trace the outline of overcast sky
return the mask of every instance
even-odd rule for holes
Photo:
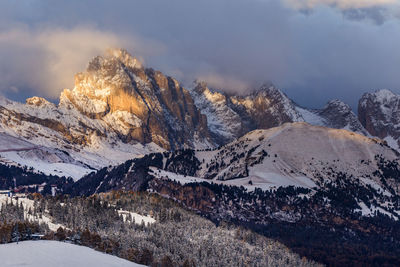
[[[22,1],[0,0],[0,93],[10,98],[22,101],[27,97],[35,95],[43,96],[56,101],[62,88],[73,88],[73,74],[84,70],[89,60],[109,47],[124,47],[132,54],[144,61],[145,65],[159,70],[178,79],[188,86],[196,79],[205,80],[213,87],[229,91],[245,92],[257,87],[264,82],[271,81],[299,104],[311,107],[321,107],[329,100],[335,98],[340,99],[355,107],[362,93],[384,88],[400,93],[400,0],[203,0],[199,1],[183,0],[95,0],[91,1],[77,0],[62,1],[50,0],[28,0]]]

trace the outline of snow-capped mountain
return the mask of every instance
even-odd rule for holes
[[[255,130],[232,142],[215,150],[182,150],[149,155],[141,159],[129,161],[118,167],[101,170],[98,174],[91,174],[81,179],[75,186],[75,194],[89,194],[116,189],[143,189],[153,177],[163,179],[167,178],[184,183],[197,182],[211,182],[230,185],[243,186],[251,190],[258,188],[267,189],[292,186],[312,189],[316,192],[332,187],[347,190],[357,202],[364,215],[373,215],[375,210],[388,214],[397,218],[400,214],[400,208],[396,202],[399,194],[400,160],[398,152],[387,146],[385,142],[379,139],[366,137],[347,130],[332,129],[324,127],[312,126],[306,123],[286,123],[284,125],[266,130]],[[358,190],[369,192],[367,198],[357,196]],[[392,210],[395,205],[397,210]]]
[[[204,82],[198,82],[191,91],[196,104],[199,108],[207,117],[208,126],[211,132],[220,143],[225,143],[233,140],[255,129],[266,129],[278,126],[288,122],[303,121],[302,117],[297,111],[293,102],[281,91],[272,85],[264,85],[257,90],[248,95],[230,95],[209,89]]]
[[[94,170],[86,164],[77,160],[73,157],[68,152],[60,150],[56,148],[48,147],[32,143],[22,139],[0,132],[0,164],[3,164],[11,166],[26,166],[33,167],[37,170],[42,172],[47,175],[51,175],[71,177],[76,179]]]
[[[305,122],[312,124],[312,125],[321,126],[338,129],[344,129],[348,130],[368,136],[369,136],[368,131],[366,130],[358,119],[356,114],[352,110],[350,106],[339,100],[332,100],[325,105],[322,109],[309,109],[296,106],[296,110],[300,113]]]
[[[60,100],[60,106],[76,110],[88,117],[100,119],[104,121],[116,131],[120,139],[125,142],[136,141],[144,144],[153,142],[166,149],[174,149],[186,146],[193,147],[197,144],[207,144],[209,135],[205,118],[196,107],[188,91],[183,88],[175,79],[165,76],[160,72],[144,68],[138,60],[130,55],[124,50],[108,50],[105,56],[96,57],[90,62],[86,72],[77,74],[75,78],[75,88],[71,90],[65,90],[62,94]]]
[[[338,100],[331,101],[323,109],[315,110],[304,108],[297,105],[280,90],[271,85],[265,85],[247,95],[230,95],[209,89],[205,83],[199,82],[191,89],[187,90],[176,80],[150,68],[146,68],[125,50],[113,49],[92,60],[85,71],[76,75],[74,88],[63,90],[58,104],[52,103],[41,97],[28,98],[24,104],[0,97],[0,129],[2,142],[6,144],[11,137],[27,144],[34,149],[25,149],[20,151],[18,145],[4,148],[0,148],[0,155],[3,161],[32,167],[47,174],[70,176],[77,179],[92,171],[106,166],[119,164],[129,159],[153,152],[186,148],[201,149],[217,147],[233,141],[251,131],[258,129],[267,129],[291,122],[306,122],[315,125],[348,130],[368,136],[377,136],[385,139],[393,146],[400,135],[396,127],[399,98],[392,99],[393,94],[381,93],[387,97],[378,97],[368,101],[372,96],[366,95],[360,102],[360,122],[349,106]],[[363,108],[375,104],[374,108]]]
[[[281,182],[285,184],[287,179],[296,185],[314,185],[321,178],[329,178],[332,173],[346,172],[349,177],[367,178],[378,168],[376,155],[380,155],[387,161],[399,161],[398,154],[378,139],[373,139],[345,130],[330,129],[324,127],[312,126],[306,123],[286,123],[284,125],[266,130],[254,130],[233,142],[213,151],[195,152],[201,163],[195,176],[211,179],[222,180],[230,180],[235,178],[246,177],[254,180],[253,184],[265,184],[279,187]],[[370,163],[366,164],[360,164],[361,161]],[[276,180],[268,180],[276,176]]]
[[[267,129],[281,125],[287,122],[306,122],[313,125],[322,126],[339,129],[345,129],[362,134],[369,135],[349,106],[340,100],[336,100],[330,101],[323,109],[308,109],[299,106],[287,97],[283,92],[272,85],[264,85],[259,89],[248,95],[240,96],[231,96],[208,88],[204,82],[198,82],[191,91],[196,104],[199,108],[207,117],[208,126],[211,132],[223,143],[234,140],[250,131],[257,129]]]
[[[28,98],[24,104],[0,98],[0,130],[10,135],[41,147],[46,150],[57,149],[72,157],[75,161],[89,167],[74,175],[76,179],[92,169],[121,163],[128,159],[151,152],[186,147],[210,147],[215,145],[209,134],[205,117],[196,107],[189,93],[175,79],[165,76],[160,72],[144,68],[139,61],[124,50],[109,50],[105,55],[94,58],[89,64],[85,72],[77,74],[75,78],[75,87],[71,90],[66,89],[61,94],[59,104],[55,105],[40,97]],[[64,172],[56,165],[47,166],[49,159],[40,160],[35,164],[36,158],[32,158],[26,153],[18,152],[17,155],[1,154],[11,160],[44,171],[55,168],[60,175],[70,175],[72,173]],[[72,163],[69,159],[61,163]]]
[[[371,135],[376,136],[387,141],[390,146],[400,151],[400,96],[395,94],[389,90],[380,90],[373,93],[367,93],[363,95],[359,102],[358,111],[358,118]]]
[[[364,95],[360,101],[358,119],[348,105],[338,100],[331,101],[321,109],[310,109],[297,105],[280,90],[271,85],[265,85],[247,95],[231,95],[208,88],[205,83],[199,82],[191,89],[186,90],[173,78],[145,66],[124,50],[109,50],[102,56],[94,57],[85,71],[76,75],[74,88],[63,90],[58,105],[34,96],[22,104],[0,97],[0,188],[23,192],[77,196],[89,195],[116,190],[148,191],[151,202],[153,196],[166,197],[216,222],[225,222],[242,225],[266,235],[281,238],[295,247],[306,239],[304,247],[313,249],[313,255],[324,258],[328,255],[321,252],[321,239],[309,239],[310,234],[330,239],[332,251],[343,244],[343,240],[351,240],[349,253],[361,253],[359,259],[374,252],[380,258],[380,253],[389,249],[393,255],[399,255],[392,247],[398,247],[400,208],[400,155],[399,151],[400,129],[400,97],[386,90]],[[181,223],[179,213],[170,214]],[[159,213],[167,214],[163,203]],[[360,246],[369,241],[368,248]]]

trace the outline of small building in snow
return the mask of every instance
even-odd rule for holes
[[[0,195],[8,195],[6,196],[11,197],[12,195],[12,191],[10,190],[0,190]]]

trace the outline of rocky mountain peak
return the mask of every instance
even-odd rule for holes
[[[358,116],[360,121],[371,135],[384,139],[395,149],[399,149],[400,141],[400,96],[393,93],[392,91],[384,89],[385,90],[380,90],[373,93],[368,93],[363,95],[359,102],[358,109]]]
[[[314,125],[322,126],[332,128],[349,130],[354,132],[368,136],[369,134],[360,122],[357,117],[352,110],[350,106],[342,101],[338,100],[332,100],[327,103],[322,109],[309,109],[296,106],[296,110],[300,113],[302,118],[307,122]]]
[[[324,109],[334,109],[339,110],[343,112],[351,112],[351,107],[347,104],[340,100],[336,99],[330,101],[325,105]]]
[[[281,125],[283,123],[297,121],[301,120],[301,116],[296,110],[292,101],[281,91],[271,84],[265,84],[256,90],[246,95],[230,95],[208,88],[206,83],[202,82],[196,82],[191,92],[197,106],[207,117],[208,126],[211,132],[219,143],[223,144],[243,135],[248,132],[255,129],[265,129]]]
[[[127,68],[132,69],[143,69],[142,63],[136,58],[123,49],[108,49],[103,55],[94,57],[89,63],[86,72],[95,72],[101,70],[107,69],[107,67],[119,67],[115,65],[121,65]]]
[[[26,99],[26,104],[29,105],[39,107],[54,107],[56,106],[52,103],[51,103],[45,99],[41,97],[33,96],[35,97],[33,97]]]
[[[250,95],[254,95],[256,96],[268,94],[268,95],[279,94],[281,93],[281,91],[271,83],[264,83],[257,89],[256,89],[249,94]]]
[[[117,114],[124,114],[124,116],[118,116],[119,123],[128,127],[128,132],[123,134],[123,139],[128,141],[135,140],[141,143],[153,142],[165,148],[170,149],[186,146],[193,147],[196,141],[203,142],[209,136],[205,117],[197,109],[188,91],[176,80],[152,69],[144,69],[139,61],[125,50],[114,49],[108,51],[102,56],[95,57],[89,64],[87,70],[75,76],[75,86],[73,90],[64,90],[60,99],[60,105],[78,110],[82,114],[91,118],[104,119]],[[206,147],[211,141],[209,142],[205,142]]]
[[[104,55],[93,58],[88,65],[86,71],[79,73],[75,75],[75,86],[74,90],[93,98],[94,97],[98,98],[107,97],[112,93],[118,94],[120,90],[129,91],[132,89],[132,82],[140,79],[143,82],[147,82],[147,78],[141,62],[136,58],[130,55],[126,50],[120,49],[110,49],[106,51]]]
[[[360,103],[360,117],[361,123],[348,105],[338,100],[331,101],[323,109],[313,110],[299,107],[280,90],[271,84],[265,84],[256,90],[246,95],[231,95],[208,87],[206,83],[197,81],[191,90],[186,90],[177,80],[151,68],[144,68],[140,61],[123,49],[113,49],[100,56],[95,57],[84,71],[75,75],[75,87],[62,92],[59,105],[55,105],[40,97],[34,97],[27,99],[25,104],[10,101],[0,97],[0,127],[10,135],[17,136],[36,144],[40,144],[65,151],[75,156],[85,164],[96,167],[120,162],[135,155],[160,149],[173,150],[183,148],[208,148],[226,144],[255,129],[268,129],[289,122],[306,122],[315,125],[349,130],[366,135],[370,134],[384,139],[394,148],[400,138],[400,97],[387,90],[364,95]],[[103,158],[114,150],[115,161]],[[91,156],[96,154],[96,160]],[[368,133],[363,126],[367,127]]]
[[[205,90],[209,90],[208,87],[208,86],[207,82],[198,80],[196,80],[193,82],[193,86],[192,86],[194,91],[199,94],[202,94]]]
[[[107,49],[105,53],[105,57],[111,59],[115,59],[126,66],[126,67],[134,69],[143,69],[142,63],[135,57],[130,54],[127,50],[123,49]]]
[[[373,93],[368,93],[363,95],[362,99],[374,99],[374,101],[385,104],[385,103],[389,103],[397,100],[399,96],[395,94],[390,90],[386,89],[383,89],[376,91]]]
[[[341,129],[342,128],[368,136],[368,133],[363,126],[359,121],[356,115],[352,110],[350,106],[342,101],[338,100],[333,100],[328,102],[324,108],[318,112],[321,117],[323,117],[326,122],[325,126],[333,128]]]

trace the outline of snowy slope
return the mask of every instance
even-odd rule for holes
[[[241,135],[245,133],[243,128],[242,119],[228,104],[229,100],[227,96],[221,93],[212,91],[203,83],[201,83],[196,85],[195,89],[191,90],[196,105],[201,111],[201,112],[207,116],[207,121],[209,129],[211,132],[224,142],[228,142]]]
[[[365,129],[352,110],[350,106],[339,100],[332,100],[325,105],[322,109],[309,109],[296,106],[296,109],[300,114],[304,121],[310,124],[318,126],[323,126],[331,128],[339,129],[343,129],[351,131],[368,136],[369,136],[369,132]]]
[[[217,150],[197,152],[196,155],[200,161],[204,161],[201,166],[200,176],[216,174],[216,178],[223,180],[235,177],[231,176],[239,173],[238,170],[243,170],[242,165],[247,164],[250,173],[269,172],[290,176],[304,174],[311,177],[323,171],[324,166],[329,166],[338,170],[344,170],[353,175],[369,174],[377,165],[360,165],[361,160],[373,162],[375,155],[383,154],[386,159],[393,160],[398,160],[397,154],[377,139],[373,139],[345,130],[339,130],[322,127],[312,126],[306,123],[289,123],[282,126],[266,130],[256,130]],[[206,166],[219,165],[212,172]],[[262,163],[251,165],[259,159],[263,159]],[[263,153],[268,154],[263,157]],[[262,165],[264,169],[260,171]]]
[[[125,267],[144,266],[111,255],[105,254],[83,246],[79,246],[57,241],[24,241],[17,244],[17,243],[4,244],[0,245],[0,250],[1,266],[7,267],[12,266],[43,267],[52,267],[56,266],[61,267],[68,267],[72,266],[81,267],[93,266],[100,267]]]
[[[376,210],[389,214],[396,219],[400,214],[400,208],[397,203],[400,192],[400,159],[397,152],[388,146],[383,140],[367,137],[347,130],[333,129],[300,122],[296,123],[286,123],[281,126],[265,130],[255,130],[232,142],[216,149],[194,150],[187,149],[170,152],[149,154],[142,158],[128,161],[118,166],[104,169],[95,174],[86,176],[74,185],[71,192],[72,195],[90,194],[120,189],[131,190],[143,190],[153,178],[160,180],[174,180],[183,184],[206,182],[244,187],[250,190],[260,188],[265,190],[291,186],[305,188],[311,192],[330,195],[342,191],[349,200],[359,203],[353,210],[365,204],[370,210],[362,210],[363,214],[374,215]]]
[[[304,121],[300,114],[295,108],[294,104],[282,91],[271,85],[263,85],[257,90],[247,95],[228,95],[224,93],[209,89],[205,82],[197,82],[190,91],[196,104],[203,114],[207,115],[207,121],[210,132],[216,136],[218,144],[224,144],[233,140],[255,129],[265,129],[278,126],[286,122]]]
[[[39,214],[34,215],[29,213],[29,210],[33,211],[34,207],[34,201],[27,198],[18,198],[18,200],[14,198],[6,196],[7,195],[0,195],[0,210],[5,204],[6,206],[6,203],[15,205],[22,205],[22,206],[24,210],[24,220],[26,220],[32,222],[36,222],[40,224],[46,224],[49,228],[52,231],[56,232],[59,227],[63,227],[65,229],[67,228],[63,225],[55,223],[54,222],[53,224],[51,216],[45,213],[39,215]]]
[[[3,132],[0,132],[0,162],[7,165],[18,165],[31,167],[44,173],[44,174],[71,177],[77,180],[84,175],[93,171],[89,166],[72,158],[69,153],[56,149],[34,144],[23,139],[12,136]]]
[[[0,131],[28,142],[35,145],[65,151],[75,160],[94,168],[117,164],[133,157],[142,155],[149,152],[163,150],[156,145],[152,143],[145,145],[136,142],[132,142],[128,145],[119,138],[118,132],[109,127],[106,120],[92,119],[84,115],[75,109],[69,109],[63,106],[58,107],[43,99],[35,98],[27,100],[27,104],[20,103],[7,100],[0,107]],[[115,123],[119,122],[117,118],[112,119],[107,118]],[[36,101],[40,101],[38,105]],[[36,167],[29,164],[26,165]]]
[[[68,229],[66,226],[58,223],[55,223],[54,220],[47,210],[39,214],[32,214],[30,211],[34,210],[34,206],[35,204],[34,200],[24,197],[19,197],[18,199],[4,195],[0,195],[0,211],[3,205],[9,204],[18,205],[22,205],[24,214],[24,220],[32,222],[36,222],[40,224],[46,224],[52,232],[56,232],[59,227],[66,229]],[[157,221],[149,215],[144,216],[135,212],[119,209],[115,211],[117,211],[121,219],[127,224],[134,220],[135,223],[139,225],[143,224],[147,226]]]
[[[316,186],[313,181],[309,178],[304,176],[288,176],[273,172],[268,172],[258,170],[247,177],[231,179],[232,180],[226,180],[208,179],[192,176],[183,175],[163,170],[160,170],[155,168],[151,168],[153,174],[156,178],[163,179],[168,179],[184,184],[191,183],[212,182],[217,184],[221,184],[241,187],[242,186],[248,190],[252,191],[257,188],[259,188],[263,190],[267,190],[275,188],[291,186],[299,187],[312,188]]]
[[[287,122],[306,122],[312,125],[321,126],[338,129],[345,129],[368,136],[369,134],[360,122],[357,117],[351,109],[350,106],[339,100],[333,100],[329,102],[321,109],[309,109],[298,106],[280,90],[273,86],[269,85],[264,85],[258,90],[250,94],[241,96],[237,95],[228,95],[211,89],[203,82],[197,82],[191,92],[196,104],[203,113],[207,116],[209,130],[225,143],[233,140],[253,130],[260,129],[266,129],[282,125]]]
[[[392,214],[396,219],[400,214],[400,210],[389,212],[391,204],[400,193],[399,188],[400,161],[398,153],[385,144],[382,140],[368,137],[346,130],[341,130],[309,125],[305,123],[288,123],[278,127],[266,130],[256,130],[249,133],[235,141],[213,151],[205,150],[195,152],[195,159],[192,164],[199,162],[197,169],[192,175],[188,175],[181,161],[185,152],[177,152],[172,156],[168,156],[164,161],[162,169],[152,168],[152,175],[161,179],[170,179],[183,183],[208,181],[220,184],[243,186],[251,191],[255,188],[268,189],[291,186],[307,188],[315,190],[324,190],[336,186],[363,188],[359,190],[370,191],[375,197],[375,204],[369,205],[369,209],[362,210],[363,214],[373,215],[375,210],[385,213]],[[174,168],[171,163],[174,157],[178,159]]]

